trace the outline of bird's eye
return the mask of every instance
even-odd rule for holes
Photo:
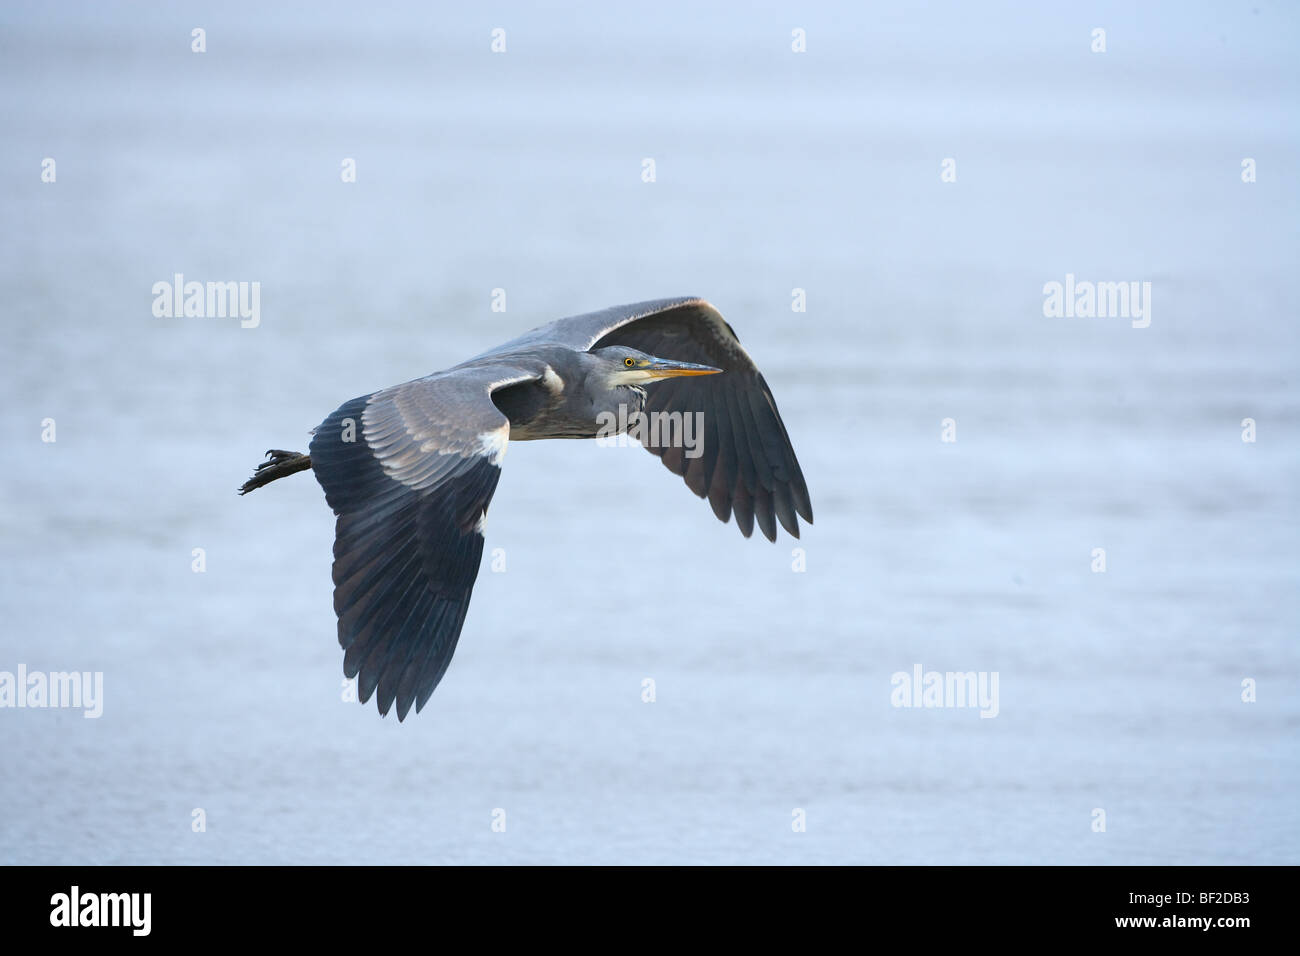
[[[629,357],[625,359],[624,365],[630,368],[635,366],[636,362],[634,358]]]

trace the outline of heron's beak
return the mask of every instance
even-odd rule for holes
[[[720,373],[722,369],[708,366],[660,359],[657,359],[637,370],[648,373],[650,380],[657,380],[672,377],[708,375]]]

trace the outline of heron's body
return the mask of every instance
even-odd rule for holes
[[[799,516],[813,520],[806,485],[769,388],[727,324],[705,300],[686,298],[640,303],[555,321],[448,370],[348,401],[315,428],[308,455],[277,452],[240,491],[246,492],[297,471],[312,468],[337,516],[333,571],[335,608],[346,676],[356,678],[363,703],[377,690],[381,714],[396,703],[399,719],[423,706],[448,667],[462,626],[482,552],[484,519],[509,441],[596,437],[639,413],[697,414],[703,423],[702,446],[694,456],[678,446],[648,447],[726,522],[733,513],[744,536],[750,536],[755,519],[766,537],[775,541],[777,522],[797,538]]]
[[[583,439],[596,437],[601,413],[617,413],[620,404],[637,411],[643,408],[646,397],[645,388],[634,385],[606,386],[603,380],[605,365],[592,353],[570,351],[557,346],[544,346],[536,349],[494,354],[472,360],[444,373],[450,375],[466,373],[477,374],[528,375],[525,380],[499,388],[492,395],[492,401],[507,418],[510,426],[509,440],[520,441],[558,438]],[[557,367],[565,370],[564,378],[556,371]]]

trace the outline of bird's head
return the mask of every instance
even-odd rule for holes
[[[640,386],[673,377],[717,374],[723,370],[714,367],[659,358],[631,348],[622,346],[612,346],[594,350],[590,353],[599,359],[604,369],[609,387],[628,386]]]

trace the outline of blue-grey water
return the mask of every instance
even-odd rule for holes
[[[0,862],[619,863],[1294,863],[1300,860],[1300,616],[1299,189],[1300,13],[1290,3],[1069,5],[589,5],[561,8],[358,5],[10,3],[0,7],[0,275],[5,341],[0,389],[0,670],[103,672],[102,717],[72,709],[0,708]],[[453,665],[427,707],[404,723],[345,701],[329,574],[333,519],[308,474],[239,499],[233,492],[268,447],[304,449],[308,430],[346,399],[448,366],[552,317],[684,293],[706,296],[724,312],[770,381],[805,471],[817,516],[800,541],[744,540],[643,451],[568,441],[512,445],[486,535],[505,571],[483,570]],[[174,277],[261,283],[260,320],[155,317],[152,286]],[[997,674],[998,714],[891,706],[891,675],[914,669]],[[1077,281],[1151,282],[1150,321],[1044,316],[1044,284]]]

